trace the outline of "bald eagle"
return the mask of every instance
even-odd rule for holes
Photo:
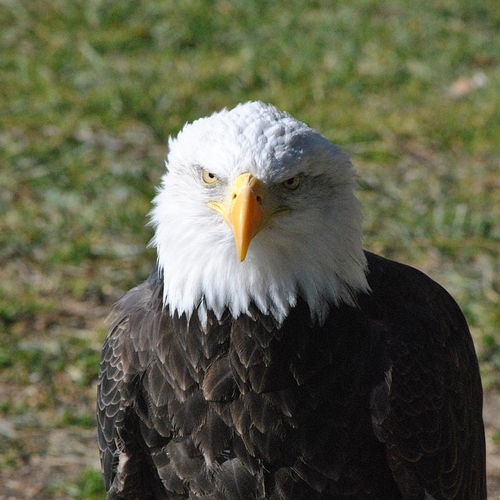
[[[108,499],[302,500],[329,499],[486,499],[485,454],[481,382],[472,339],[460,309],[446,291],[420,271],[363,251],[353,169],[347,155],[305,124],[271,106],[253,101],[187,124],[175,139],[170,139],[165,173],[151,212],[158,263],[147,281],[128,292],[120,301],[102,351],[98,389],[98,440]]]

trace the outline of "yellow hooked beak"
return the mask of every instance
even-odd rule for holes
[[[208,205],[222,215],[231,228],[233,232],[238,257],[241,262],[245,260],[250,243],[253,238],[260,230],[264,221],[264,213],[262,205],[263,201],[264,187],[261,181],[249,173],[245,173],[238,176],[231,188],[229,197],[226,201],[221,203],[215,202],[209,202]]]

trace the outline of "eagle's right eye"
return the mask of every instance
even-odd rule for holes
[[[203,182],[207,185],[213,185],[217,183],[219,179],[216,175],[204,169],[202,169],[202,178]]]

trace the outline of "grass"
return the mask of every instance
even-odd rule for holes
[[[18,429],[87,428],[93,426],[95,385],[100,345],[105,334],[104,317],[120,294],[146,277],[154,261],[154,253],[146,248],[152,230],[145,225],[155,187],[163,171],[166,139],[189,120],[252,98],[268,101],[300,118],[351,153],[358,171],[367,248],[421,268],[450,290],[462,307],[471,326],[480,355],[485,386],[500,386],[500,90],[500,11],[495,0],[424,0],[410,5],[407,1],[339,0],[334,6],[321,0],[281,2],[273,1],[189,0],[174,2],[124,0],[26,1],[0,0],[0,356],[1,418],[12,421]],[[56,487],[46,491],[46,498],[91,498],[96,477],[84,467],[65,481],[66,494]],[[22,462],[11,448],[0,470],[9,471]]]

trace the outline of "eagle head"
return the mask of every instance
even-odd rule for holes
[[[312,320],[323,321],[331,306],[343,303],[354,304],[356,293],[369,290],[366,279],[366,259],[362,248],[359,204],[354,194],[355,184],[353,168],[347,155],[310,127],[272,106],[257,102],[248,102],[185,125],[176,138],[170,138],[165,172],[150,216],[156,231],[151,244],[157,248],[158,262],[164,281],[164,302],[171,313],[190,315],[197,311],[202,323],[210,310],[219,318],[228,310],[235,318],[242,314],[250,314],[253,306],[282,322],[300,297],[309,305]]]

